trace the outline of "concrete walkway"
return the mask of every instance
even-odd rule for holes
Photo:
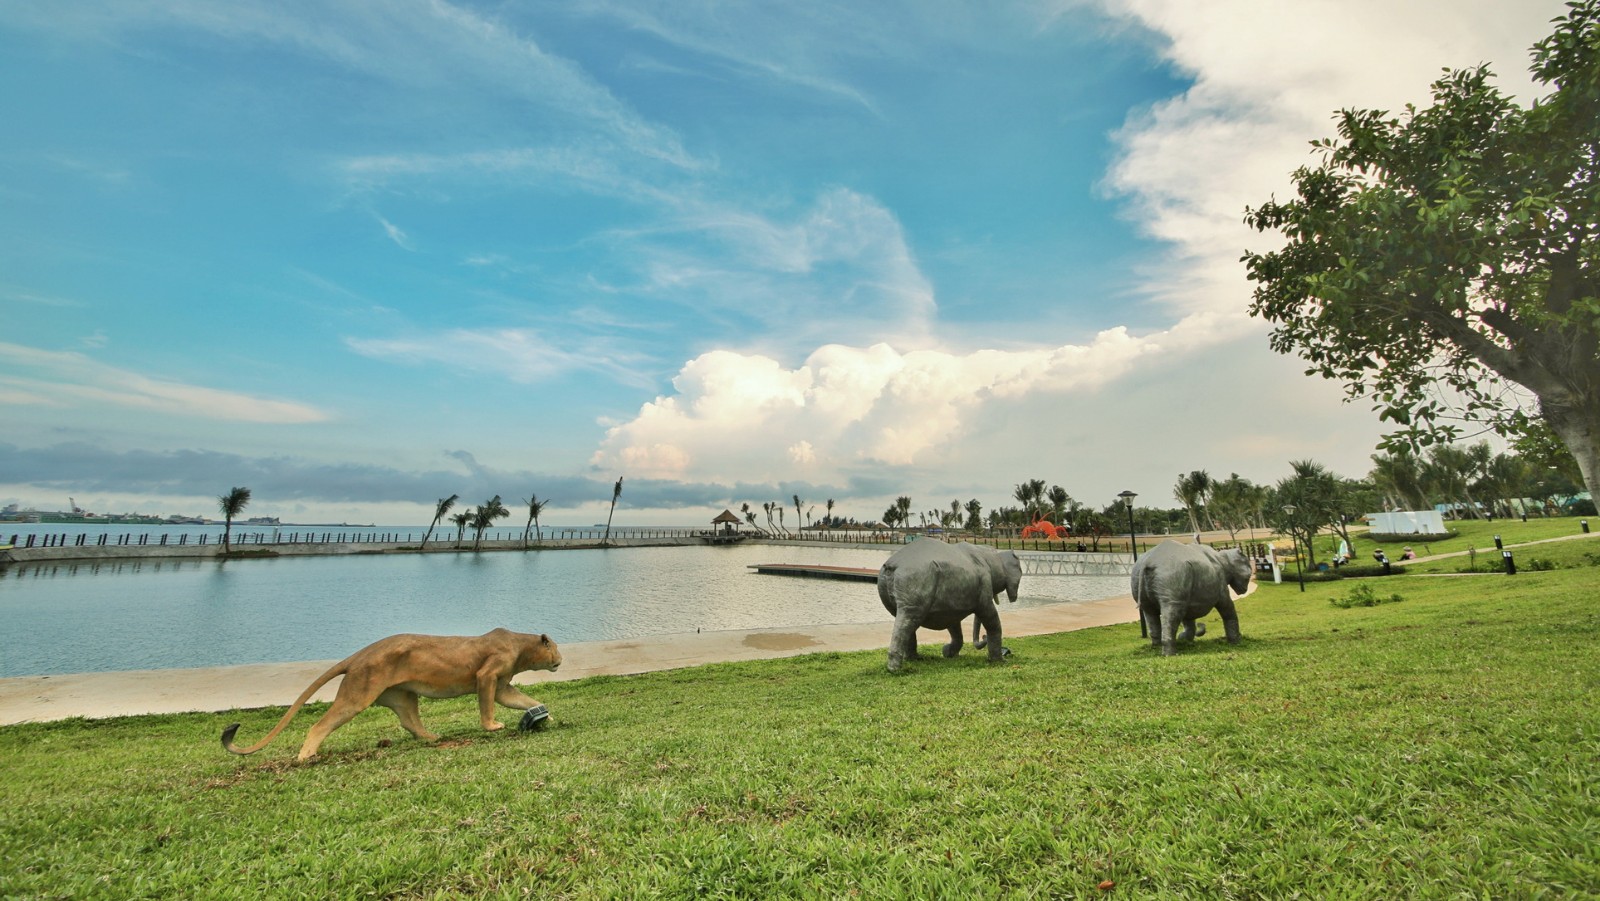
[[[146,714],[225,710],[288,705],[336,660],[203,668],[0,678],[0,725],[83,717],[98,718]],[[778,658],[812,653],[886,649],[891,623],[886,613],[882,622],[800,627],[768,630],[714,632],[562,644],[564,663],[557,673],[526,673],[516,681],[525,684],[608,675],[621,675],[688,667],[715,662]],[[1125,595],[1096,601],[1001,610],[1006,637],[1052,633],[1138,621],[1132,598]],[[918,637],[924,645],[946,641],[946,633],[923,630]],[[337,678],[315,695],[315,700],[331,700],[339,683]]]

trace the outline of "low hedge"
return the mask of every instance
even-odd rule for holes
[[[1457,537],[1460,532],[1448,531],[1444,533],[1384,533],[1368,532],[1365,537],[1369,540],[1379,543],[1392,544],[1410,544],[1442,541]]]

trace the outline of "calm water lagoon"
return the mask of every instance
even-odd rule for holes
[[[339,659],[372,641],[393,633],[478,634],[498,626],[548,634],[559,641],[605,640],[704,631],[883,622],[886,640],[890,623],[872,583],[757,575],[748,565],[777,562],[877,568],[890,550],[799,546],[741,545],[732,547],[673,547],[413,555],[300,557],[250,560],[157,560],[62,563],[0,567],[0,677]],[[1038,577],[1024,577],[1017,606],[1092,600],[1127,592],[1126,577]]]

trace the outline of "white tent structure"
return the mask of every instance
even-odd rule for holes
[[[1369,522],[1372,532],[1382,534],[1447,534],[1441,513],[1435,510],[1426,511],[1403,511],[1367,514],[1363,518]]]

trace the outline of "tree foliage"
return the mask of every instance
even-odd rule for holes
[[[446,498],[438,499],[432,521],[421,543],[421,547],[425,548],[433,530],[445,517],[459,499],[459,494],[453,494]]]
[[[1394,428],[1384,447],[1419,447],[1455,440],[1461,420],[1476,420],[1515,434],[1542,420],[1571,452],[1592,491],[1600,474],[1600,287],[1595,265],[1600,252],[1600,0],[1572,2],[1550,36],[1533,47],[1533,79],[1553,91],[1529,107],[1518,105],[1492,85],[1487,67],[1448,72],[1433,85],[1433,105],[1394,116],[1380,110],[1344,110],[1336,116],[1338,138],[1313,142],[1322,162],[1293,173],[1298,198],[1247,210],[1246,223],[1288,239],[1280,250],[1243,256],[1255,288],[1250,312],[1275,324],[1271,339],[1274,350],[1302,355],[1312,373],[1343,382],[1350,399],[1366,398]]]
[[[220,512],[225,516],[225,529],[223,538],[224,554],[231,553],[231,523],[245,509],[251,498],[251,490],[247,487],[233,487],[227,494],[221,495],[218,499]]]

